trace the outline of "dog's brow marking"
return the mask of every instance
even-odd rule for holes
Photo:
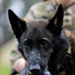
[[[27,39],[24,39],[25,42]]]
[[[50,41],[46,38],[41,38],[48,41]]]

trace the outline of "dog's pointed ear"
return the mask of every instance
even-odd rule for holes
[[[61,31],[63,27],[63,16],[64,14],[62,5],[59,5],[59,6],[55,15],[53,15],[55,16],[50,19],[49,20],[49,24],[47,25],[47,29],[51,31],[49,32],[51,32],[56,35],[60,35]]]
[[[13,11],[9,9],[8,12],[9,21],[10,21],[12,29],[17,39],[19,40],[19,39],[24,31],[26,30],[26,22],[23,20],[17,17]]]

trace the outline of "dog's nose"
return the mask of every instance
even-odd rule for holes
[[[40,72],[40,66],[36,65],[37,66],[30,66],[29,71],[34,74],[36,74]]]

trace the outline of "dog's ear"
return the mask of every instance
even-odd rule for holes
[[[16,16],[14,12],[13,11],[9,9],[8,12],[9,21],[10,21],[12,29],[17,39],[19,40],[19,39],[24,31],[26,30],[26,24],[24,20],[22,20]]]
[[[55,16],[50,19],[49,20],[49,24],[47,25],[47,29],[51,31],[49,32],[51,32],[56,35],[60,35],[61,31],[63,27],[63,16],[64,14],[62,5],[59,5],[58,9],[55,15],[53,15]]]

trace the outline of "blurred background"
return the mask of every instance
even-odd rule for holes
[[[16,40],[14,37],[14,34],[13,36],[12,32],[8,18],[8,9],[12,9],[19,17],[23,18],[26,14],[31,6],[36,3],[40,1],[41,0],[0,0],[0,75],[9,75],[11,69],[10,58],[10,54],[12,50],[15,50],[17,45]]]

